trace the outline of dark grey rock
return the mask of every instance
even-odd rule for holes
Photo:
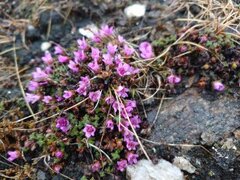
[[[38,170],[37,173],[37,180],[47,180],[46,175],[46,173],[40,170]]]
[[[217,140],[224,137],[239,127],[240,121],[240,104],[238,99],[223,96],[213,101],[209,101],[201,97],[201,96],[196,89],[189,89],[184,93],[171,101],[165,104],[161,112],[159,113],[158,118],[155,124],[155,127],[152,131],[150,138],[151,140],[159,142],[162,141],[168,143],[189,143],[193,144],[200,143],[202,133],[212,134],[215,138],[210,138],[211,141]],[[148,113],[148,118],[150,122],[153,121],[157,111],[157,108]]]

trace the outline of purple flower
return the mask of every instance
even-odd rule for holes
[[[53,63],[53,59],[50,53],[49,52],[45,52],[45,54],[42,58],[43,62],[48,65],[51,65]]]
[[[126,145],[128,150],[136,150],[136,148],[138,144],[138,142],[131,140],[126,142],[127,144]]]
[[[113,45],[112,43],[108,43],[107,48],[107,52],[112,55],[114,55],[117,50],[117,45]]]
[[[69,62],[69,57],[67,56],[59,55],[58,57],[58,61],[61,63],[65,63]]]
[[[180,46],[179,51],[182,53],[186,52],[188,49],[189,48],[185,45],[181,45],[183,46]]]
[[[125,63],[119,63],[117,67],[117,71],[118,75],[122,77],[128,75],[132,74],[129,72],[130,68],[130,65],[129,65]]]
[[[65,90],[63,96],[65,99],[68,99],[72,97],[73,96],[73,92],[69,90]]]
[[[134,49],[129,47],[128,48],[128,44],[127,46],[125,43],[124,47],[123,51],[124,49],[124,53],[126,56],[130,56],[134,53]]]
[[[83,76],[82,78],[81,76],[81,81],[79,81],[79,84],[82,85],[83,84],[88,87],[90,86],[90,81],[89,76]]]
[[[36,71],[32,73],[33,80],[39,82],[39,81],[43,81],[47,79],[48,78],[48,74],[47,74],[42,70],[40,69],[42,68],[36,68]]]
[[[131,100],[127,100],[126,105],[126,111],[128,112],[132,112],[135,107],[136,109],[136,101]]]
[[[180,83],[181,79],[180,77],[172,74],[173,75],[169,75],[167,78],[168,83],[173,84],[175,84]]]
[[[103,54],[103,60],[106,65],[112,65],[113,63],[113,59],[111,55],[109,54]]]
[[[136,115],[131,118],[130,119],[131,122],[134,128],[140,128],[140,125],[138,125],[142,122],[139,116],[137,115]]]
[[[89,68],[94,72],[98,72],[100,68],[100,67],[97,61],[92,61],[94,62],[90,62],[88,65]]]
[[[219,81],[214,81],[213,84],[213,89],[217,91],[224,91],[225,87],[224,84],[223,84]]]
[[[92,47],[91,50],[91,56],[95,62],[96,61],[98,60],[100,56],[100,52],[98,48],[96,48]]]
[[[56,173],[59,173],[62,168],[62,166],[58,164],[53,167],[53,168]]]
[[[7,154],[9,155],[8,160],[9,161],[13,161],[18,158],[20,157],[20,152],[16,150],[14,151],[8,151]]]
[[[77,50],[79,51],[75,51],[74,54],[74,61],[77,62],[82,62],[88,57],[84,54],[86,53],[82,50]]]
[[[114,102],[114,98],[112,96],[108,96],[105,98],[105,102],[109,105],[110,105]]]
[[[89,124],[86,124],[83,130],[83,132],[84,132],[86,137],[89,138],[95,135],[96,128],[93,126]]]
[[[77,90],[76,88],[76,92],[80,95],[82,95],[86,96],[87,94],[87,86],[83,84],[81,84],[78,88]]]
[[[115,129],[114,128],[114,124],[112,120],[110,118],[108,121],[107,119],[106,126],[107,128],[111,130]]]
[[[68,66],[72,71],[76,73],[77,72],[79,72],[79,67],[76,65],[78,64],[73,61],[71,59],[68,65]]]
[[[113,102],[112,106],[114,110],[115,113],[120,110],[121,111],[124,107],[125,106],[121,103],[117,101],[116,101],[114,102]]]
[[[64,133],[68,133],[67,132],[71,127],[71,126],[67,118],[63,117],[59,117],[56,121],[56,128],[57,128],[64,132]]]
[[[51,74],[53,71],[51,67],[50,66],[46,66],[44,70],[47,74]]]
[[[123,62],[122,58],[120,54],[115,55],[115,58],[114,58],[116,65],[119,65],[120,63],[124,63]]]
[[[93,164],[92,164],[91,168],[93,172],[98,172],[100,170],[101,166],[99,161],[97,161]]]
[[[121,161],[117,161],[117,170],[121,171],[122,172],[126,169],[127,165],[127,160],[119,160]]]
[[[141,53],[140,56],[145,59],[148,59],[153,57],[154,55],[152,47],[150,43],[148,42],[143,42],[139,45],[139,49]]]
[[[101,91],[100,90],[93,92],[89,92],[89,97],[91,101],[96,102],[100,99],[101,95]]]
[[[122,98],[128,97],[128,95],[129,89],[124,87],[125,86],[118,86],[117,92],[120,97],[124,97]]]
[[[59,45],[58,45],[54,47],[55,51],[54,54],[63,54],[64,53],[63,48]]]
[[[28,83],[28,87],[27,87],[29,91],[36,91],[39,87],[39,83],[34,81],[31,81]]]
[[[103,25],[100,30],[100,33],[101,37],[109,36],[113,35],[114,31],[113,27],[112,26],[104,25]]]
[[[138,155],[130,152],[130,153],[127,154],[127,160],[129,165],[136,164],[137,162]]]
[[[132,133],[128,130],[127,130],[126,131],[125,130],[123,135],[124,139],[125,142],[132,141],[133,141],[134,137]]]
[[[121,45],[125,40],[122,36],[118,35],[118,40]]]
[[[64,155],[62,151],[58,150],[55,152],[55,157],[60,159],[63,158]]]
[[[50,102],[53,98],[50,96],[44,96],[42,101],[47,104],[51,103]]]
[[[26,94],[26,101],[29,103],[33,104],[37,102],[40,98],[40,96],[35,94],[27,93]]]
[[[99,33],[94,33],[93,38],[92,36],[92,41],[96,43],[100,43],[101,42],[101,38]]]
[[[79,39],[77,40],[78,46],[81,50],[86,50],[88,46],[87,42],[86,42],[85,38],[81,38],[83,39]]]
[[[205,35],[203,36],[201,36],[200,39],[200,43],[204,43],[208,41],[208,37]]]

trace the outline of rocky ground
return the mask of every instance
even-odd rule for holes
[[[239,152],[240,144],[240,107],[239,98],[224,94],[216,94],[205,91],[201,91],[195,88],[190,88],[178,96],[164,101],[159,112],[159,107],[157,103],[149,108],[147,114],[147,119],[152,128],[149,130],[149,137],[143,141],[149,154],[154,161],[155,166],[146,161],[142,161],[134,167],[130,167],[127,171],[127,177],[107,177],[107,179],[127,179],[140,180],[143,176],[145,180],[147,177],[158,180],[177,179],[183,179],[236,180],[240,179],[240,156]],[[73,40],[83,36],[86,32],[85,27],[91,27],[100,25],[103,23],[114,25],[121,34],[135,44],[140,40],[148,39],[150,41],[161,37],[167,34],[174,34],[181,23],[175,23],[174,18],[183,16],[185,12],[181,11],[173,15],[167,9],[169,1],[140,1],[141,4],[146,4],[146,12],[141,18],[128,18],[124,9],[129,5],[135,3],[135,1],[108,1],[101,3],[97,1],[74,1],[71,7],[71,13],[65,18],[62,14],[55,10],[42,10],[37,19],[33,17],[28,21],[20,24],[25,26],[20,28],[16,21],[14,24],[5,13],[10,14],[20,18],[25,18],[29,12],[27,6],[23,7],[24,11],[13,12],[13,10],[18,4],[18,2],[5,1],[7,3],[0,3],[0,24],[3,28],[0,29],[1,34],[10,38],[16,37],[16,47],[20,47],[16,52],[19,67],[21,71],[21,77],[23,81],[29,78],[29,72],[41,63],[41,57],[45,50],[53,50],[53,43],[58,43],[65,47]],[[17,98],[21,96],[21,92],[18,86],[16,76],[13,75],[15,70],[13,59],[12,43],[0,44],[0,59],[1,67],[10,67],[6,70],[0,69],[0,97],[5,100],[15,102]],[[84,167],[80,163],[76,163],[77,156],[73,153],[62,173],[74,179],[80,179],[84,171]],[[35,173],[34,179],[42,180],[49,179],[65,179],[59,175],[52,174],[48,171],[44,164],[40,162]],[[58,4],[53,0],[54,5],[67,11],[68,8]],[[193,6],[189,9],[194,13],[198,13],[198,8]],[[133,174],[137,172],[146,172],[139,177]]]

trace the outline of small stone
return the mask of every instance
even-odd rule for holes
[[[37,175],[37,180],[47,180],[46,175],[46,173],[40,170],[38,170]]]
[[[182,170],[186,171],[191,174],[195,172],[196,170],[196,169],[188,160],[183,157],[175,157],[173,161],[173,164]]]
[[[234,135],[237,140],[240,140],[240,129],[236,129],[238,130],[234,131]]]
[[[217,141],[215,140],[217,140],[215,135],[211,133],[205,132],[204,132],[201,134],[202,144],[211,145],[215,142]]]
[[[87,26],[79,28],[78,31],[80,34],[88,38],[92,38],[94,35],[94,33],[98,31],[98,29],[96,25],[94,24],[88,24]]]
[[[124,11],[124,12],[128,18],[130,18],[137,17],[137,18],[141,17],[145,15],[146,7],[146,5],[140,4],[135,4],[131,5],[125,8]]]
[[[227,138],[223,145],[222,144],[222,148],[229,150],[231,149],[236,150],[237,150],[237,147],[235,146],[232,138]]]
[[[132,166],[128,166],[126,171],[128,180],[173,180],[182,180],[184,179],[183,174],[180,169],[169,162],[165,160],[161,159],[155,166],[151,161],[145,160],[141,160],[136,164]]]
[[[43,42],[41,45],[41,50],[44,51],[48,50],[51,46],[51,43],[47,42]]]

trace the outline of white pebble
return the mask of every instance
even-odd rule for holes
[[[84,36],[88,38],[92,38],[94,36],[94,32],[95,34],[98,30],[97,26],[93,24],[90,24],[86,26],[78,29],[78,32]]]
[[[146,5],[140,4],[134,4],[132,5],[131,5],[125,8],[124,11],[124,12],[128,18],[137,17],[137,18],[141,17],[145,15],[146,7]]]
[[[44,51],[48,50],[51,46],[51,43],[49,42],[43,42],[41,45],[41,50]]]

